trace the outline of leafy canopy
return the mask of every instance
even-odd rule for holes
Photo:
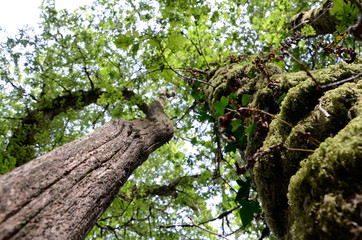
[[[290,34],[286,28],[289,18],[302,10],[306,10],[321,1],[297,1],[293,0],[263,1],[226,0],[222,1],[178,0],[144,0],[136,1],[96,0],[92,5],[80,7],[74,12],[55,9],[53,0],[43,1],[40,30],[21,29],[16,36],[8,36],[1,42],[0,55],[0,108],[2,113],[0,131],[0,147],[4,150],[0,156],[0,172],[5,173],[33,158],[84,135],[111,119],[120,118],[129,120],[145,116],[141,111],[143,102],[149,102],[156,97],[161,86],[169,88],[176,86],[177,94],[168,105],[166,111],[174,123],[176,132],[174,139],[151,156],[132,176],[119,193],[109,209],[105,212],[89,235],[90,239],[110,238],[137,239],[177,239],[185,237],[189,239],[216,239],[216,236],[191,225],[188,215],[212,231],[238,236],[244,233],[248,235],[248,239],[257,239],[263,228],[262,219],[253,221],[255,215],[260,214],[261,210],[248,175],[241,177],[235,173],[234,164],[241,160],[234,145],[227,143],[225,149],[226,154],[221,162],[219,150],[224,146],[215,130],[217,126],[206,105],[203,93],[197,90],[203,83],[182,77],[196,69],[202,71],[214,65],[221,65],[232,55],[245,55],[246,61],[251,61],[254,56],[267,53],[271,46],[276,46]],[[344,25],[345,14],[356,14],[354,8],[337,0],[333,12]],[[246,141],[246,135],[255,133],[255,124],[244,130],[242,121],[235,121],[232,132],[239,131],[241,142]],[[215,117],[223,115],[229,102],[229,98],[223,97],[214,105]],[[310,59],[312,54],[302,46],[292,54]],[[324,67],[331,59],[326,56],[313,67]],[[291,63],[282,66],[291,71],[299,71],[300,67]],[[244,94],[241,105],[247,105],[251,95]],[[306,39],[304,44],[309,45],[312,39]],[[312,34],[314,29],[304,30]]]

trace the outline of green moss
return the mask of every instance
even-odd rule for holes
[[[347,83],[337,87],[336,89],[328,91],[318,91],[313,81],[304,72],[285,74],[274,77],[280,81],[280,89],[286,89],[290,88],[282,104],[280,112],[277,117],[292,124],[294,129],[277,119],[274,119],[270,125],[269,132],[261,148],[263,150],[270,148],[274,144],[281,143],[290,148],[306,149],[313,150],[317,145],[311,141],[306,141],[303,137],[303,133],[310,132],[311,136],[322,142],[328,137],[333,136],[346,126],[350,120],[358,115],[359,104],[357,104],[362,95],[361,88],[361,83]],[[258,165],[254,170],[254,179],[266,216],[268,224],[276,236],[283,237],[287,232],[288,212],[288,202],[287,195],[290,177],[294,175],[298,170],[300,161],[308,157],[310,153],[302,151],[285,151],[274,154],[265,156],[258,160]],[[353,76],[360,72],[361,64],[349,65],[341,63],[322,70],[312,72],[313,76],[323,85]],[[326,117],[319,108],[320,103],[324,110],[329,113],[332,117]]]
[[[286,92],[286,96],[279,109],[275,100],[275,92],[267,87],[268,81],[264,76],[252,63],[242,65],[234,64],[211,70],[208,80],[214,87],[207,85],[203,87],[204,93],[211,110],[213,111],[213,104],[223,96],[227,96],[234,92],[239,97],[246,93],[252,95],[252,102],[247,106],[264,110],[273,113],[278,113],[277,118],[270,123],[268,136],[254,136],[248,137],[248,144],[246,150],[246,156],[253,156],[257,150],[268,150],[272,145],[281,143],[289,148],[313,150],[318,147],[318,143],[303,139],[304,133],[309,132],[317,141],[324,142],[328,137],[333,137],[346,127],[352,119],[356,119],[361,111],[362,87],[362,80],[358,83],[346,83],[331,90],[318,90],[314,81],[304,72],[280,74],[280,69],[273,64],[267,65],[269,71],[274,74],[272,78],[278,82],[279,94]],[[301,213],[287,214],[294,209],[289,209],[287,194],[290,180],[300,167],[300,162],[308,157],[312,153],[304,151],[292,151],[288,150],[265,155],[257,160],[256,166],[253,170],[253,177],[266,217],[269,226],[275,235],[281,238],[288,234],[293,237],[292,231],[288,231],[289,227],[301,225],[299,231],[304,231],[311,226],[305,223],[310,221],[309,213],[311,209],[303,211],[304,202],[300,207]],[[327,68],[311,72],[315,79],[322,85],[336,82],[358,74],[362,68],[361,60],[357,59],[355,64],[340,63]],[[319,203],[320,206],[329,204],[331,199],[341,199],[331,191],[332,196],[326,197],[325,203]],[[295,225],[294,218],[302,213],[307,217],[299,219]],[[306,195],[305,201],[316,207],[312,204],[314,200]],[[278,119],[286,121],[295,127],[290,127]],[[312,191],[312,188],[306,188],[304,192]],[[251,123],[251,120],[246,120],[246,125]],[[330,116],[325,116],[326,111]],[[320,174],[326,174],[323,170]]]
[[[356,239],[360,237],[361,219],[362,207],[361,197],[362,183],[361,179],[362,165],[362,116],[359,116],[354,119],[342,130],[334,138],[329,138],[311,155],[301,163],[301,168],[296,175],[291,178],[288,196],[291,209],[290,213],[292,221],[288,239]]]
[[[263,74],[251,62],[246,64],[233,64],[221,67],[216,70],[212,69],[210,74],[207,75],[211,78],[208,81],[212,86],[204,84],[203,91],[209,106],[213,106],[215,102],[219,101],[222,96],[227,96],[232,93],[236,93],[237,97],[241,97],[241,95],[246,94],[252,95],[259,90],[265,88],[268,83]],[[280,68],[273,64],[267,64],[268,70],[271,74],[276,74],[281,73]],[[212,113],[214,108],[210,107]]]

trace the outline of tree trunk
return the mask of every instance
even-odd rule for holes
[[[266,64],[264,70],[253,64],[234,64],[212,69],[208,72],[208,85],[204,85],[203,91],[211,113],[222,96],[228,96],[233,92],[236,96],[236,101],[241,105],[243,93],[251,95],[251,100],[245,109],[239,109],[240,115],[227,115],[219,122],[225,137],[232,141],[231,121],[236,118],[247,117],[243,120],[245,129],[256,122],[256,133],[247,135],[248,141],[246,148],[241,149],[245,154],[245,166],[251,173],[268,224],[274,235],[281,239],[307,240],[312,239],[361,239],[362,235],[361,203],[362,141],[362,84],[362,63],[359,59],[354,64],[341,63],[319,70],[311,71],[314,81],[304,71],[295,73],[282,73],[278,67],[272,64]],[[276,102],[283,92],[286,95],[281,105]],[[233,143],[237,148],[239,140],[235,134]],[[273,76],[267,79],[265,72]],[[322,87],[318,88],[315,82],[316,80]],[[269,115],[263,114],[261,110],[267,111]],[[231,104],[225,109],[231,109]],[[229,121],[229,126],[224,126]],[[276,114],[273,118],[270,114]]]
[[[58,148],[0,177],[0,239],[83,239],[110,204],[131,173],[146,160],[149,154],[171,139],[173,135],[173,128],[171,122],[163,111],[163,104],[162,99],[152,103],[148,110],[147,119],[139,119],[131,122],[122,120],[114,120],[107,123],[89,135]]]

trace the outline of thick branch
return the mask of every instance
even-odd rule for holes
[[[144,198],[152,196],[168,197],[172,197],[176,198],[178,194],[178,192],[177,188],[180,184],[184,184],[187,182],[197,181],[200,176],[201,175],[193,175],[191,176],[187,176],[179,177],[173,180],[170,184],[164,185],[156,185],[140,186],[136,186],[130,191],[122,194],[121,198],[126,200],[127,201],[131,201],[136,198],[137,199]],[[127,196],[129,195],[130,197]]]
[[[7,154],[16,159],[16,166],[19,166],[32,159],[34,154],[35,135],[41,130],[48,120],[51,120],[58,115],[71,109],[77,110],[96,102],[97,100],[103,92],[98,89],[87,91],[82,90],[64,95],[40,104],[41,106],[37,109],[28,111],[28,115],[24,117],[19,126],[15,130],[14,128],[12,136],[9,140],[9,143],[7,147]]]
[[[289,22],[289,29],[292,31],[296,31],[302,28],[307,24],[313,27],[316,32],[316,35],[322,35],[334,33],[336,30],[336,26],[340,25],[340,21],[335,18],[334,16],[329,13],[329,11],[332,6],[332,1],[329,0],[324,2],[321,6],[315,9],[304,12],[304,11],[293,16]]]
[[[351,0],[349,1],[356,5],[359,10],[359,19],[356,25],[353,26],[348,29],[349,33],[351,33],[357,40],[362,41],[362,4],[356,0]]]

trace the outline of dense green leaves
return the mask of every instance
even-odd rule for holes
[[[330,13],[336,17],[337,19],[341,21],[341,25],[337,27],[338,31],[342,32],[357,21],[359,15],[359,11],[358,7],[353,4],[352,2],[348,1],[346,2],[342,0],[334,0],[333,3],[333,8],[330,9]]]

